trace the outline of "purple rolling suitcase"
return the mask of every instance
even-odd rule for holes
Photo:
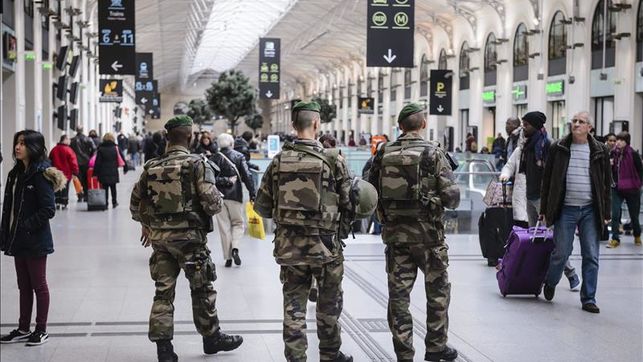
[[[508,240],[505,253],[496,276],[501,294],[505,296],[510,294],[519,295],[539,295],[549,266],[550,256],[554,248],[553,237],[553,232],[545,227],[537,227],[527,229],[514,226]]]

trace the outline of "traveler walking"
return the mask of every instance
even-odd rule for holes
[[[139,152],[141,149],[138,137],[136,135],[132,134],[128,139],[128,154],[130,158],[134,165],[134,166],[138,166],[140,163],[140,156]]]
[[[543,127],[547,117],[542,112],[529,112],[523,116],[523,138],[514,150],[507,163],[503,168],[500,177],[500,181],[506,182],[513,178],[512,206],[514,218],[514,224],[523,227],[536,227],[540,211],[540,192],[542,184],[542,176],[551,143]],[[564,270],[572,291],[578,291],[580,286],[580,279],[570,261],[567,259]]]
[[[90,130],[88,136],[90,138],[94,145],[94,149],[97,149],[100,144],[101,143],[100,138],[96,131],[97,130]]]
[[[123,155],[127,150],[128,144],[128,140],[127,135],[126,137],[122,131],[121,131],[117,137],[117,143],[120,150]]]
[[[215,266],[212,262],[207,244],[207,234],[213,230],[212,216],[221,211],[222,199],[215,185],[216,167],[202,156],[191,155],[188,149],[191,139],[192,119],[185,115],[177,115],[165,124],[168,135],[168,151],[161,157],[147,163],[141,176],[131,193],[130,210],[134,220],[141,223],[142,229],[141,241],[144,247],[152,246],[153,252],[149,262],[151,275],[155,283],[156,291],[150,317],[148,338],[157,344],[157,355],[160,362],[179,360],[172,345],[174,330],[174,300],[177,277],[182,268],[190,285],[194,323],[198,332],[202,337],[204,354],[210,354],[237,349],[243,342],[242,336],[224,334],[221,330],[215,304],[217,294],[213,287],[216,277]],[[188,172],[176,172],[184,169]],[[143,206],[143,199],[148,206]]]
[[[204,154],[209,157],[211,155],[217,152],[217,148],[213,143],[210,137],[210,133],[206,134],[205,133],[201,135],[200,141],[195,150],[194,153],[199,154]]]
[[[611,152],[614,148],[616,146],[617,138],[615,134],[610,132],[604,136],[605,142],[605,143],[607,146],[609,151]]]
[[[280,279],[283,285],[283,338],[286,361],[305,361],[307,348],[306,325],[307,300],[312,278],[317,279],[319,286],[316,311],[320,361],[352,362],[354,358],[341,352],[341,328],[338,322],[343,306],[342,282],[344,269],[342,244],[337,233],[337,225],[340,220],[340,213],[350,212],[351,207],[350,194],[351,184],[345,159],[335,150],[325,148],[314,138],[321,125],[319,113],[321,108],[317,102],[298,102],[292,109],[293,127],[297,133],[298,140],[285,143],[280,154],[274,157],[264,174],[254,207],[258,214],[266,218],[274,218],[276,226],[273,255],[280,266]],[[306,218],[298,217],[303,213],[307,214]]]
[[[583,310],[593,313],[599,313],[600,309],[596,304],[596,296],[599,261],[599,238],[604,225],[610,221],[611,209],[611,189],[612,177],[607,147],[589,134],[592,124],[591,117],[588,112],[579,112],[572,119],[572,128],[570,134],[552,145],[543,175],[540,211],[540,216],[548,226],[554,225],[554,238],[555,248],[551,256],[550,263],[544,287],[544,297],[550,301],[554,298],[556,286],[560,280],[565,264],[571,253],[576,228],[578,228],[581,248],[583,277],[580,295]]]
[[[49,290],[46,277],[46,268],[47,256],[54,252],[52,235],[49,220],[55,215],[55,192],[62,189],[66,181],[63,173],[51,166],[47,158],[44,136],[40,133],[32,130],[24,130],[15,134],[13,142],[13,155],[16,162],[8,175],[2,210],[0,233],[0,248],[7,256],[13,256],[18,281],[20,313],[18,328],[0,338],[0,343],[16,343],[25,342],[29,346],[36,346],[48,342],[47,323],[50,300]],[[34,294],[36,298],[36,325],[34,333],[30,331]]]
[[[79,174],[79,168],[76,155],[70,146],[70,138],[66,135],[62,135],[59,142],[51,151],[49,157],[54,167],[63,172],[67,180],[64,188],[55,194],[55,201],[58,209],[59,204],[64,209],[67,207],[68,203],[69,184],[73,176]]]
[[[395,141],[384,145],[376,154],[369,173],[369,180],[379,192],[378,214],[383,225],[382,237],[385,244],[386,270],[388,277],[388,320],[398,361],[413,361],[415,350],[413,346],[413,320],[410,310],[410,295],[419,269],[423,272],[427,305],[427,334],[425,340],[425,361],[451,361],[457,358],[458,352],[447,345],[448,315],[451,285],[448,279],[448,246],[445,242],[442,218],[445,208],[455,209],[460,203],[460,192],[446,154],[434,143],[425,141],[422,137],[427,124],[423,106],[412,102],[402,109],[398,118],[398,125],[403,134]]]
[[[627,205],[633,231],[635,245],[641,246],[641,228],[639,219],[641,191],[641,181],[643,178],[643,167],[640,154],[630,146],[631,137],[628,132],[621,132],[616,137],[616,146],[611,152],[611,165],[613,181],[614,186],[611,190],[612,202],[612,220],[611,224],[612,232],[612,237],[607,247],[610,248],[617,248],[620,244],[620,235],[621,207],[624,201]]]
[[[233,149],[234,139],[230,134],[222,133],[218,138],[219,152],[223,157],[222,161],[230,164],[235,168],[236,178],[231,186],[219,188],[223,195],[223,208],[221,212],[216,215],[223,251],[223,256],[226,261],[225,267],[231,267],[233,259],[236,266],[242,265],[239,253],[240,244],[244,234],[243,201],[243,182],[248,190],[250,201],[254,202],[256,195],[256,188],[250,175],[246,161],[243,155]]]
[[[71,146],[75,153],[79,167],[79,178],[83,187],[82,194],[78,195],[79,202],[87,201],[87,192],[88,188],[87,172],[89,169],[89,161],[96,151],[96,147],[91,139],[83,134],[83,127],[76,127],[77,135],[71,139]]]
[[[122,166],[125,174],[127,171],[127,167],[124,161],[124,157],[116,145],[114,137],[111,133],[106,133],[103,138],[103,143],[99,146],[94,167],[94,174],[98,179],[105,191],[105,196],[106,203],[109,199],[109,192],[111,189],[112,203],[114,209],[118,206],[116,184],[120,182],[118,168]]]
[[[478,147],[476,139],[473,135],[472,133],[468,133],[466,137],[465,144],[465,152],[477,153],[478,151]]]
[[[506,162],[518,146],[521,140],[523,130],[521,126],[521,121],[516,117],[511,117],[506,120],[505,129],[508,135],[505,147],[504,158]]]

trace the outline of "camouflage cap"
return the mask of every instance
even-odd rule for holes
[[[410,103],[403,108],[399,114],[397,122],[399,123],[400,122],[408,117],[413,114],[417,113],[422,112],[425,110],[423,106],[417,103]]]
[[[320,112],[321,108],[319,104],[318,103],[313,101],[309,102],[300,101],[292,108],[292,112],[307,111]]]
[[[192,118],[186,115],[177,115],[166,122],[164,128],[169,131],[174,128],[182,126],[192,126],[193,122]]]

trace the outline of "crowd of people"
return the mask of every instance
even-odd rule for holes
[[[66,205],[70,182],[76,176],[87,190],[87,173],[96,175],[106,193],[111,192],[113,208],[118,206],[116,191],[121,166],[125,172],[145,161],[146,165],[130,196],[132,218],[141,224],[141,243],[154,249],[149,266],[156,288],[150,321],[150,339],[157,344],[158,361],[177,361],[172,342],[174,289],[179,271],[183,269],[190,283],[195,324],[202,337],[206,355],[235,349],[243,343],[243,337],[222,333],[215,305],[216,293],[212,284],[217,279],[206,238],[217,222],[226,267],[241,266],[240,248],[244,232],[244,186],[258,215],[276,220],[274,253],[283,287],[285,357],[289,360],[306,359],[306,300],[315,289],[321,360],[352,361],[352,357],[340,351],[341,341],[339,319],[342,310],[343,248],[341,225],[354,223],[359,205],[368,201],[368,194],[348,171],[346,160],[337,148],[337,141],[331,134],[320,134],[319,104],[302,102],[294,106],[293,126],[297,134],[270,163],[257,189],[250,152],[259,145],[251,131],[236,138],[227,133],[192,132],[192,119],[178,115],[166,123],[164,130],[144,137],[106,134],[100,139],[94,130],[85,136],[81,127],[73,138],[64,135],[48,156],[43,135],[30,129],[16,133],[13,144],[14,165],[7,178],[0,230],[0,249],[14,258],[20,294],[19,328],[0,338],[1,343],[25,342],[29,345],[45,344],[49,296],[46,274],[46,257],[54,251],[49,219],[54,216],[57,204]],[[600,241],[611,225],[610,249],[620,245],[622,203],[627,203],[635,245],[641,246],[640,202],[643,165],[640,154],[632,148],[629,133],[606,134],[603,141],[591,135],[593,120],[588,112],[579,112],[572,117],[571,132],[560,140],[550,140],[545,129],[546,115],[537,111],[506,120],[506,141],[500,133],[492,148],[502,161],[500,181],[513,181],[513,224],[528,228],[541,224],[554,228],[554,247],[544,283],[544,297],[550,302],[564,272],[573,290],[580,288],[582,310],[600,313],[596,300]],[[390,143],[387,137],[372,137],[372,154],[361,175],[377,192],[373,200],[375,232],[383,234],[389,294],[388,320],[398,361],[413,361],[414,353],[410,296],[418,270],[425,274],[427,309],[426,361],[455,360],[457,351],[447,346],[448,312],[451,288],[447,274],[448,256],[442,220],[445,208],[457,208],[461,196],[453,172],[457,166],[437,144],[423,139],[427,123],[422,106],[414,103],[405,106],[397,119],[402,135]],[[575,235],[580,239],[582,262],[581,279],[569,260]],[[30,329],[34,293],[36,301],[36,329]],[[468,150],[478,149],[472,134],[466,141]],[[85,192],[78,193],[79,201],[87,200]]]

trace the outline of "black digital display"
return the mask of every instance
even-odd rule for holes
[[[77,102],[78,90],[79,83],[77,82],[73,82],[70,88],[69,95],[69,101],[74,104],[78,103]]]
[[[65,96],[67,92],[67,85],[68,77],[64,75],[63,75],[58,78],[56,94],[56,96],[59,100],[63,101],[65,100]]]
[[[69,74],[72,78],[76,77],[77,72],[78,70],[80,59],[80,55],[75,55],[72,59],[69,70]]]
[[[66,65],[67,54],[68,50],[68,46],[64,46],[62,47],[61,47],[57,55],[56,62],[56,68],[61,71],[63,71]]]

